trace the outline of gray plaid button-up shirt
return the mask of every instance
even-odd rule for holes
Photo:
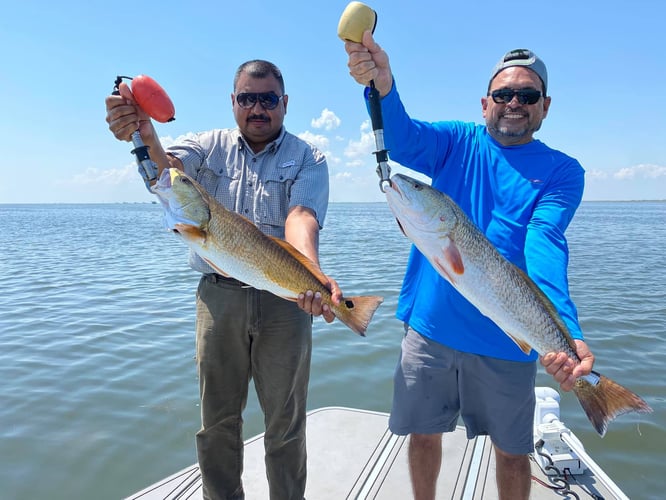
[[[186,173],[195,179],[225,207],[246,217],[266,234],[281,238],[285,236],[285,221],[290,207],[302,206],[313,210],[321,229],[324,222],[327,208],[329,189],[327,164],[324,156],[317,148],[283,129],[277,139],[269,144],[260,153],[255,154],[242,137],[239,129],[217,129],[200,133],[192,139],[187,139],[168,148],[167,153],[176,157],[183,163]],[[196,254],[190,253],[190,264],[192,268],[203,273],[213,273],[213,269]]]

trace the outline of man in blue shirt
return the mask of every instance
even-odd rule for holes
[[[381,98],[385,143],[395,161],[432,178],[432,186],[452,197],[505,257],[526,272],[552,301],[575,339],[580,364],[563,353],[546,353],[540,361],[564,390],[571,390],[576,378],[590,372],[595,358],[584,343],[575,307],[569,296],[567,274],[568,250],[564,233],[582,198],[585,172],[576,160],[532,138],[549,111],[551,99],[547,94],[547,72],[544,63],[529,50],[519,49],[507,53],[491,72],[487,94],[481,100],[485,125],[450,121],[432,123],[411,119],[402,105],[386,54],[367,31],[361,43],[345,42],[351,76],[365,86],[373,80]],[[528,454],[533,451],[532,428],[537,354],[525,355],[492,321],[485,317],[436,272],[421,253],[413,247],[398,304],[397,317],[405,323],[405,335],[394,381],[394,400],[389,425],[393,433],[410,436],[409,465],[415,499],[434,499],[436,482],[440,470],[442,433],[453,431],[461,415],[470,438],[483,433],[491,437],[496,453],[498,491],[501,499],[528,499],[531,481]]]

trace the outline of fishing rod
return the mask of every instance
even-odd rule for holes
[[[121,95],[135,104],[152,118],[161,123],[165,123],[175,120],[175,108],[167,93],[155,80],[145,75],[139,75],[133,78],[125,76],[117,76],[112,95]],[[135,155],[139,173],[142,177],[147,189],[151,192],[151,184],[157,180],[158,168],[155,162],[150,158],[149,147],[144,144],[138,128],[130,137],[135,148],[130,152]],[[120,86],[124,78],[131,81],[130,88]]]
[[[380,178],[379,185],[381,191],[385,192],[386,187],[391,185],[390,176],[391,169],[388,163],[388,151],[385,147],[383,120],[379,93],[375,86],[374,80],[371,80],[368,95],[369,108],[376,148],[374,154],[377,160],[377,173]],[[361,2],[353,1],[348,4],[341,16],[338,26],[338,36],[344,41],[352,41],[358,43],[362,43],[363,32],[370,30],[373,34],[377,23],[377,15],[375,11]]]

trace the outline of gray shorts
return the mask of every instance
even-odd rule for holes
[[[533,452],[533,423],[535,404],[534,390],[536,374],[536,363],[509,361],[457,351],[422,336],[410,328],[406,328],[406,333],[402,343],[401,356],[395,372],[393,405],[389,421],[389,430],[398,435],[453,432],[461,415],[470,439],[478,435],[489,435],[494,445],[506,453],[515,454],[525,454]]]

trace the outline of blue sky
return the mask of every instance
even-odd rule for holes
[[[153,201],[136,172],[130,144],[114,140],[105,123],[104,97],[111,91],[116,75],[151,75],[168,91],[176,107],[176,122],[156,125],[165,144],[187,133],[235,126],[230,103],[234,70],[247,59],[260,58],[272,60],[283,70],[290,101],[285,123],[288,130],[317,144],[328,155],[331,183],[331,201],[384,201],[375,172],[374,141],[359,86],[348,74],[346,53],[336,33],[338,21],[348,1],[285,0],[278,2],[247,0],[242,2],[147,0],[133,2],[59,1],[4,2],[0,22],[0,92],[3,98],[2,143],[0,203]],[[666,3],[659,0],[525,2],[365,1],[379,13],[375,39],[388,51],[402,98],[412,117],[428,120],[457,119],[482,123],[480,98],[485,92],[490,69],[505,51],[515,48],[531,48],[548,64],[551,110],[537,138],[577,158],[587,171],[584,200],[666,199],[666,62],[663,21],[666,16]],[[394,172],[405,170],[391,160]]]

